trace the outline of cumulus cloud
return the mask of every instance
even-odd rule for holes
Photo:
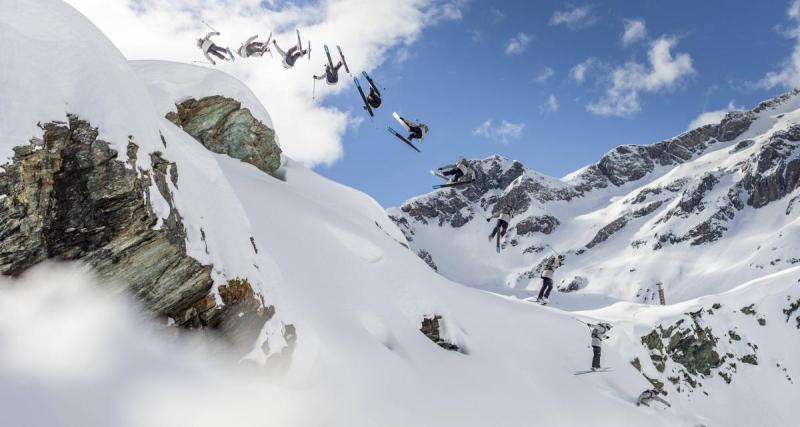
[[[506,45],[505,50],[506,55],[518,55],[522,53],[526,50],[528,45],[534,40],[534,35],[520,32],[509,40]]]
[[[473,135],[480,136],[503,143],[507,143],[509,139],[515,139],[520,137],[525,127],[525,123],[512,123],[502,119],[499,125],[494,125],[492,119],[488,119],[473,130]]]
[[[629,62],[624,65],[613,70],[610,77],[611,83],[604,96],[598,101],[587,106],[587,110],[598,115],[623,117],[633,115],[641,110],[639,99],[639,92],[653,93],[672,88],[688,76],[695,73],[690,55],[686,53],[680,53],[673,55],[672,50],[677,43],[676,39],[663,36],[653,42],[648,53],[649,65],[633,62]]]
[[[763,78],[756,83],[756,86],[765,89],[771,89],[777,87],[794,88],[800,86],[800,0],[794,0],[788,9],[787,14],[794,26],[784,33],[786,36],[795,40],[795,45],[790,58],[785,59],[780,70],[768,72]]]
[[[570,71],[570,75],[578,84],[582,84],[585,80],[587,71],[595,64],[596,60],[593,58],[588,58],[588,59],[574,66]]]
[[[535,80],[538,83],[543,83],[550,79],[555,73],[553,69],[550,67],[546,67],[542,72],[538,74]]]
[[[698,115],[695,119],[691,121],[686,130],[690,130],[710,124],[715,124],[720,123],[727,113],[733,111],[743,110],[745,107],[737,107],[734,103],[734,101],[730,101],[725,108],[718,110],[704,112]]]
[[[627,46],[641,40],[645,38],[647,33],[645,21],[641,19],[637,19],[633,20],[626,20],[625,29],[622,35],[621,39],[623,46]]]
[[[592,13],[591,6],[586,5],[578,7],[573,6],[563,10],[553,12],[548,25],[555,26],[563,25],[573,31],[580,30],[591,26],[596,22],[596,18]]]
[[[403,57],[403,51],[417,40],[424,28],[441,21],[462,19],[468,0],[419,0],[411,2],[400,2],[392,0],[312,0],[304,2],[286,2],[243,0],[212,1],[208,0],[155,0],[139,1],[113,0],[66,0],[94,22],[129,59],[159,59],[190,63],[204,60],[194,41],[209,31],[200,21],[204,20],[223,33],[214,39],[218,44],[236,50],[245,39],[257,33],[263,42],[270,31],[284,50],[296,41],[295,28],[299,28],[304,41],[312,40],[312,58],[299,60],[294,69],[284,70],[278,58],[265,57],[218,64],[217,68],[233,75],[246,83],[270,112],[283,149],[287,155],[308,165],[331,164],[341,157],[343,150],[341,140],[348,127],[348,112],[321,104],[328,96],[353,89],[344,83],[334,87],[316,85],[316,98],[312,99],[312,75],[322,71],[324,64],[323,43],[342,46],[352,70],[373,70],[389,59]]]

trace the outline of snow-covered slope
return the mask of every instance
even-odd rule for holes
[[[106,300],[74,292],[74,276],[62,273],[15,282],[17,287],[30,286],[32,292],[15,292],[15,284],[0,283],[0,397],[0,413],[17,425],[165,426],[170,425],[410,426],[651,425],[748,425],[763,410],[776,425],[790,418],[792,391],[770,370],[776,360],[792,375],[800,367],[790,359],[797,347],[774,345],[795,337],[794,324],[783,319],[780,310],[799,298],[788,272],[752,282],[717,299],[694,301],[663,308],[622,302],[593,312],[574,313],[532,305],[514,298],[474,289],[436,273],[407,246],[433,242],[435,231],[460,246],[443,247],[474,259],[496,257],[479,232],[486,224],[462,215],[486,194],[485,207],[509,195],[542,215],[558,205],[558,218],[578,203],[583,215],[612,216],[624,210],[624,198],[616,199],[613,211],[594,213],[615,192],[589,189],[604,183],[598,176],[580,176],[582,187],[521,170],[521,165],[497,159],[486,160],[485,191],[468,200],[450,199],[445,207],[455,212],[444,227],[417,228],[410,242],[376,202],[364,194],[321,177],[287,158],[275,177],[234,158],[213,152],[163,116],[184,98],[220,95],[237,99],[265,124],[270,125],[268,113],[237,80],[209,69],[162,62],[127,62],[93,25],[59,0],[4,0],[0,25],[2,39],[26,48],[10,50],[2,66],[0,107],[3,161],[25,178],[35,177],[19,157],[41,149],[39,121],[66,133],[71,144],[86,136],[85,128],[60,126],[70,113],[96,127],[103,141],[91,141],[100,154],[105,140],[116,152],[101,163],[120,165],[145,183],[146,202],[156,219],[145,223],[149,230],[180,230],[169,235],[172,245],[208,268],[218,305],[223,288],[236,278],[246,279],[274,312],[249,346],[246,381],[238,375],[219,380],[225,374],[183,358],[185,351],[203,351],[204,346],[154,351],[163,341],[130,331],[142,327],[121,307],[119,317],[107,312]],[[740,321],[757,323],[739,327],[743,340],[760,345],[758,367],[740,366],[733,393],[719,387],[725,399],[704,399],[677,393],[695,374],[666,385],[674,408],[665,411],[634,406],[635,397],[651,383],[630,363],[638,357],[640,369],[652,378],[658,370],[640,339],[658,325],[708,303],[717,314],[713,327],[733,328]],[[604,351],[603,364],[615,368],[613,373],[574,376],[573,371],[588,368],[591,355],[585,320],[614,319],[617,326]],[[482,261],[470,272],[485,282],[510,274],[509,284],[528,255],[518,254],[494,262]],[[80,359],[60,337],[80,337],[79,346],[109,362],[94,370],[77,361],[74,372],[33,355]],[[2,184],[2,208],[31,206],[25,194]],[[58,163],[52,172],[77,178],[96,172],[85,163]],[[686,368],[678,347],[665,350],[663,376]],[[55,203],[81,207],[85,200],[44,184]],[[729,310],[753,302],[769,327]],[[768,386],[785,393],[752,408],[758,392]],[[275,369],[269,362],[277,354],[287,355],[286,370]],[[731,346],[732,357],[743,360],[751,347]],[[452,220],[474,229],[474,236],[452,230]],[[90,230],[64,229],[57,233],[102,234],[105,228]],[[455,275],[466,263],[454,261],[445,272]],[[103,286],[124,285],[126,277],[113,277]],[[63,53],[54,64],[42,51]],[[46,90],[35,86],[37,79],[48,79]],[[466,284],[475,285],[468,273],[459,273]],[[147,272],[153,265],[141,264],[131,268]],[[553,227],[548,219],[529,227]],[[196,312],[201,299],[181,313]],[[141,300],[146,286],[130,293]],[[666,166],[651,173],[664,177]],[[112,244],[101,241],[100,254]],[[614,289],[603,284],[594,290]]]

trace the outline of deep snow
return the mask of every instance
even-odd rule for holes
[[[202,67],[156,62],[129,63],[88,20],[58,0],[1,0],[0,36],[14,47],[2,63],[0,109],[3,158],[36,133],[36,121],[61,120],[69,112],[91,122],[122,154],[130,134],[144,152],[161,151],[165,159],[176,162],[180,180],[171,189],[187,230],[187,253],[204,263],[212,264],[215,282],[246,276],[277,312],[262,334],[279,345],[281,324],[296,325],[298,340],[289,371],[283,377],[222,366],[190,344],[168,343],[124,303],[85,287],[92,280],[80,273],[41,270],[13,284],[0,284],[0,413],[8,425],[155,426],[191,425],[380,426],[681,425],[749,425],[764,410],[778,426],[788,415],[795,388],[782,388],[769,377],[762,381],[761,366],[737,382],[753,390],[719,391],[727,399],[673,399],[673,409],[636,408],[635,397],[650,384],[628,363],[641,352],[637,337],[659,321],[687,310],[684,305],[662,308],[619,303],[595,312],[570,313],[463,286],[437,274],[407,248],[402,234],[371,197],[321,177],[287,158],[278,180],[241,161],[210,152],[163,117],[170,104],[187,96],[215,94],[237,97],[265,121],[270,117],[245,87],[226,75]],[[615,367],[614,373],[573,376],[574,371],[590,365],[589,332],[581,322],[606,317],[619,323],[604,351],[603,365]],[[737,306],[739,299],[767,304],[794,291],[780,275],[718,297],[725,305]],[[424,315],[443,315],[445,336],[466,353],[443,351],[418,331]],[[753,329],[752,336],[775,342],[797,336],[789,323],[784,330]],[[752,405],[755,393],[774,387],[783,395]],[[793,372],[800,368],[787,359],[796,346],[773,353]],[[250,358],[260,362],[265,355],[252,354]],[[260,250],[253,251],[251,236]]]

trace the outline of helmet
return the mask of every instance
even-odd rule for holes
[[[200,38],[198,39],[197,40],[197,46],[200,47],[202,46],[204,40]]]
[[[424,124],[420,124],[419,127],[422,129],[423,133],[427,133],[428,131],[428,126]]]
[[[510,213],[513,211],[512,207],[510,206],[506,206],[503,208],[503,212]]]

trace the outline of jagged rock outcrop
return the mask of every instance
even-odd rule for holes
[[[274,174],[281,165],[281,149],[276,143],[274,130],[254,118],[247,108],[243,108],[238,101],[220,96],[211,96],[197,100],[192,98],[176,104],[177,112],[168,113],[166,117],[212,151],[232,157],[254,165],[266,173]]]
[[[186,254],[186,236],[181,216],[175,207],[169,181],[174,188],[179,188],[178,166],[157,152],[149,153],[152,169],[137,169],[138,147],[132,139],[128,143],[125,160],[105,141],[98,139],[98,130],[76,116],[69,116],[67,123],[53,122],[42,125],[43,135],[15,148],[13,158],[1,168],[0,180],[0,274],[16,276],[40,262],[51,259],[87,262],[104,282],[119,284],[155,316],[171,317],[180,326],[191,328],[203,327],[217,330],[240,349],[252,344],[264,323],[274,314],[274,308],[265,306],[246,281],[220,286],[220,292],[224,305],[218,307],[211,292],[211,265],[203,265]],[[158,228],[158,218],[151,209],[151,198],[157,196],[167,201],[170,211]]]
[[[420,330],[425,336],[442,348],[451,351],[463,352],[458,345],[447,341],[442,337],[440,329],[441,327],[440,322],[443,318],[439,315],[435,315],[433,316],[425,317],[422,322]]]

